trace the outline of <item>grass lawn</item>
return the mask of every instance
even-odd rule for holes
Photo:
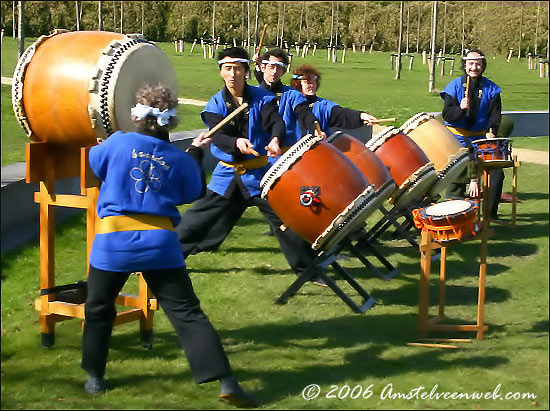
[[[295,279],[273,237],[262,235],[268,226],[257,209],[249,209],[218,251],[190,256],[186,261],[203,308],[220,335],[236,375],[267,409],[548,409],[549,367],[548,349],[549,249],[549,166],[523,162],[519,170],[518,216],[516,228],[498,225],[489,241],[485,321],[490,328],[482,340],[459,345],[459,349],[411,347],[406,344],[417,340],[419,252],[402,239],[392,239],[388,230],[376,246],[401,273],[387,282],[375,276],[356,259],[345,253],[340,263],[369,291],[378,303],[364,314],[354,314],[331,290],[307,284],[285,305],[273,304]],[[142,349],[139,339],[139,325],[135,322],[115,327],[107,370],[110,387],[105,395],[90,397],[83,391],[85,373],[80,367],[82,321],[73,319],[56,324],[56,344],[50,349],[41,348],[38,314],[33,305],[39,290],[39,248],[36,242],[1,255],[2,290],[1,409],[232,409],[217,399],[218,383],[195,385],[171,325],[162,311],[155,313],[153,350]],[[320,67],[324,78],[320,94],[345,106],[366,110],[380,117],[396,117],[397,126],[418,112],[441,110],[441,98],[427,93],[427,68],[418,60],[410,73],[405,66],[401,81],[394,80],[387,53],[348,53],[345,65],[326,63],[326,51],[319,51],[317,56],[304,59]],[[452,322],[475,322],[480,241],[476,240],[449,247],[446,314]],[[526,62],[497,57],[489,63],[488,76],[503,86],[503,110],[548,110],[548,80],[526,70]],[[66,284],[86,278],[85,218],[77,216],[56,228],[56,283]],[[161,44],[175,65],[182,97],[205,100],[222,86],[214,61],[204,61],[199,47],[193,55],[176,55],[172,44]],[[8,86],[2,86],[2,165],[23,159],[3,157],[6,150],[24,152],[26,137],[13,117]],[[203,128],[198,117],[200,107],[183,105],[181,130]],[[548,151],[548,138],[514,138],[514,147]],[[2,47],[2,75],[9,77],[15,63],[3,52],[13,39],[5,38]],[[431,302],[436,301],[438,262],[432,268]],[[505,169],[504,191],[510,192],[512,169]],[[123,291],[137,293],[137,278],[133,276]],[[502,204],[499,210],[505,219],[510,216],[511,204]],[[339,279],[338,283],[360,304],[359,296]],[[311,384],[319,385],[320,395],[306,401],[304,395],[315,392]],[[450,77],[438,78],[436,88],[441,89]],[[372,226],[381,216],[375,213],[367,222]],[[471,337],[470,333],[441,336]],[[377,259],[366,257],[383,270]],[[442,398],[456,392],[454,399]],[[292,64],[301,64],[299,57]]]

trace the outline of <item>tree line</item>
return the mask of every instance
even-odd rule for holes
[[[56,28],[72,30],[102,30],[129,33],[141,33],[150,40],[161,42],[182,39],[191,42],[196,39],[216,39],[223,44],[256,45],[263,27],[267,23],[264,45],[269,46],[316,44],[318,48],[359,46],[378,51],[396,51],[400,43],[402,52],[413,53],[430,49],[434,1],[428,1],[165,1],[24,1],[24,36],[35,37],[45,34]],[[478,47],[491,54],[508,54],[510,49],[514,49],[514,54],[524,56],[530,53],[548,56],[549,30],[548,1],[438,1],[436,48],[447,54],[460,54],[464,48]],[[17,1],[1,1],[1,25],[4,35],[17,36]]]

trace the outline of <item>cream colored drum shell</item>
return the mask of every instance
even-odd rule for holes
[[[467,153],[467,149],[461,145],[457,138],[441,123],[428,114],[424,116],[420,117],[416,123],[410,124],[405,123],[402,127],[402,131],[406,134],[423,150],[434,166],[437,172],[444,170],[454,158],[462,153]]]

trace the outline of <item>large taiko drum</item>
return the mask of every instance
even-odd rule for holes
[[[367,142],[366,147],[375,153],[389,169],[389,173],[398,187],[390,197],[390,201],[398,208],[402,208],[407,206],[416,199],[420,199],[426,194],[437,179],[437,175],[433,164],[417,144],[409,137],[396,128],[391,126],[384,129],[374,136]]]
[[[411,118],[401,126],[401,131],[412,139],[424,152],[431,162],[433,162],[437,175],[437,180],[430,189],[428,195],[434,196],[444,191],[463,171],[467,167],[469,160],[468,149],[462,146],[456,137],[440,122],[435,119],[434,116],[428,113],[419,113]]]
[[[69,32],[65,30],[55,30],[52,34],[42,36],[24,52],[18,62],[13,76],[12,101],[15,115],[31,140],[81,147],[95,145],[97,137],[106,138],[116,130],[135,131],[135,125],[131,122],[130,109],[135,103],[135,94],[145,83],[162,84],[177,93],[177,84],[174,71],[168,58],[160,48],[140,35],[125,35],[111,32],[93,31]]]
[[[351,136],[340,131],[336,131],[325,140],[330,143],[340,150],[364,175],[368,183],[374,186],[376,198],[371,205],[373,211],[378,209],[380,205],[391,196],[397,187],[387,168],[377,155],[370,150],[359,140]]]
[[[483,161],[487,165],[494,167],[501,167],[508,166],[512,162],[511,143],[508,138],[488,138],[484,139],[478,139],[471,142],[476,151],[478,159]]]
[[[480,231],[481,227],[477,216],[478,204],[472,200],[449,200],[423,208],[419,208],[412,211],[413,220],[415,225],[418,229],[429,231],[434,241],[441,243],[447,243],[460,241],[476,235]]]
[[[262,195],[287,227],[312,244],[312,248],[316,250],[327,249],[336,244],[359,225],[363,224],[370,210],[370,204],[375,198],[375,191],[355,165],[340,151],[321,137],[310,135],[306,135],[296,143],[274,163],[261,180]]]

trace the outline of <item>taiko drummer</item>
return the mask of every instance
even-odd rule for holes
[[[172,228],[181,220],[177,205],[193,202],[205,188],[200,166],[201,148],[210,142],[202,135],[195,138],[187,153],[170,144],[168,131],[177,125],[176,109],[177,97],[172,91],[159,85],[147,85],[138,91],[136,104],[131,110],[131,116],[137,127],[137,132],[116,131],[102,143],[91,148],[89,156],[90,168],[102,183],[97,206],[99,221],[91,251],[82,346],[82,366],[90,376],[84,387],[89,394],[99,394],[107,390],[105,374],[112,328],[116,315],[115,300],[131,273],[140,272],[159,302],[173,326],[189,361],[190,369],[197,384],[220,380],[220,397],[238,406],[257,406],[256,400],[241,388],[233,373],[218,335],[201,308],[186,269],[184,258],[179,250],[177,235]]]
[[[201,115],[204,122],[211,129],[246,103],[248,107],[231,121],[212,135],[211,153],[219,160],[212,174],[206,194],[198,200],[183,214],[182,221],[177,228],[182,252],[186,255],[217,248],[227,233],[232,229],[248,207],[256,206],[268,221],[289,264],[298,276],[302,273],[314,262],[315,254],[310,244],[291,230],[280,230],[282,222],[266,201],[261,198],[260,181],[270,166],[268,160],[269,156],[275,157],[281,154],[281,147],[285,142],[285,124],[279,114],[275,95],[264,89],[246,84],[246,77],[249,72],[249,57],[247,52],[238,46],[220,51],[218,57],[219,73],[224,80],[225,86],[209,100]],[[219,220],[224,220],[224,224],[219,224]]]
[[[487,67],[487,63],[484,53],[478,49],[470,49],[463,59],[463,65],[464,75],[451,81],[440,94],[444,102],[442,113],[445,124],[464,146],[473,149],[472,141],[485,138],[494,138],[498,131],[501,121],[501,88],[483,75]],[[497,219],[498,206],[502,191],[504,173],[500,167],[490,171],[490,210],[492,219]],[[460,182],[468,177],[466,172],[454,183],[453,183],[447,193],[448,197],[457,199],[464,198],[466,191],[465,183]],[[468,196],[475,198],[479,197],[479,189],[477,181],[472,172],[470,172],[471,177],[468,189]]]

